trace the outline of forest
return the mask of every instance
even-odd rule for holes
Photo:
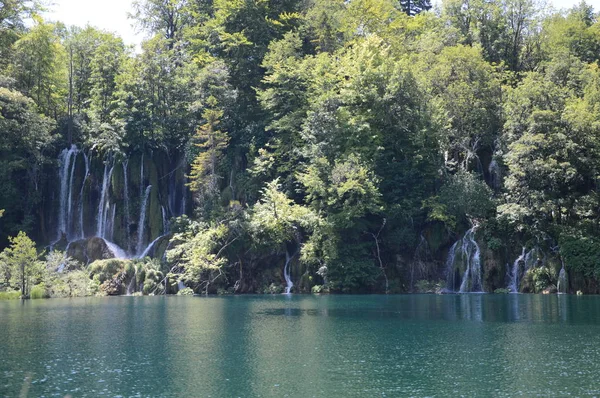
[[[434,8],[425,0],[140,0],[134,3],[131,20],[148,37],[138,50],[114,34],[88,26],[69,26],[39,17],[44,5],[29,0],[8,0],[0,7],[0,248],[0,296],[51,297],[132,294],[194,294],[274,293],[543,292],[600,293],[600,24],[592,7],[583,2],[569,10],[557,11],[535,0],[444,0]]]

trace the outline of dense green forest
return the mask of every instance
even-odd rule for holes
[[[131,19],[148,37],[138,52],[113,34],[90,27],[73,27],[39,18],[40,4],[24,0],[9,0],[0,8],[0,209],[4,209],[0,223],[0,278],[5,290],[19,289],[24,296],[57,296],[134,293],[263,293],[297,292],[390,293],[438,291],[554,291],[598,293],[600,289],[600,26],[593,9],[584,3],[559,13],[531,0],[444,0],[436,10],[424,1],[361,0],[138,0]]]

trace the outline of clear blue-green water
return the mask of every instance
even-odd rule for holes
[[[0,396],[59,397],[133,396],[172,397],[358,397],[537,396],[600,396],[600,297],[517,295],[280,296],[199,297],[131,297],[0,302]]]

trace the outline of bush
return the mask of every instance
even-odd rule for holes
[[[415,283],[416,292],[421,293],[439,293],[444,287],[446,283],[442,280],[436,281],[420,280]]]
[[[40,285],[36,285],[31,289],[30,296],[31,299],[40,299],[49,298],[49,296],[44,286]]]
[[[273,283],[272,283],[268,286],[263,288],[262,290],[263,294],[280,294],[284,292],[284,287],[280,285],[277,285]]]
[[[529,269],[524,277],[523,282],[523,292],[531,292],[538,293],[553,285],[554,277],[550,269],[545,266]]]
[[[180,296],[190,296],[194,295],[193,289],[189,288],[190,287],[185,287],[177,292],[177,295]]]
[[[499,288],[493,291],[495,292],[493,293],[498,294],[506,294],[510,293],[510,289],[504,288]]]
[[[0,292],[0,300],[4,300],[19,299],[21,296],[21,292],[19,291],[2,291],[4,292]]]

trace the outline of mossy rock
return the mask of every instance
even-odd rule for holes
[[[67,251],[67,255],[84,264],[89,264],[95,261],[100,260],[114,258],[115,256],[102,238],[93,237],[91,238],[78,240],[70,243]]]

